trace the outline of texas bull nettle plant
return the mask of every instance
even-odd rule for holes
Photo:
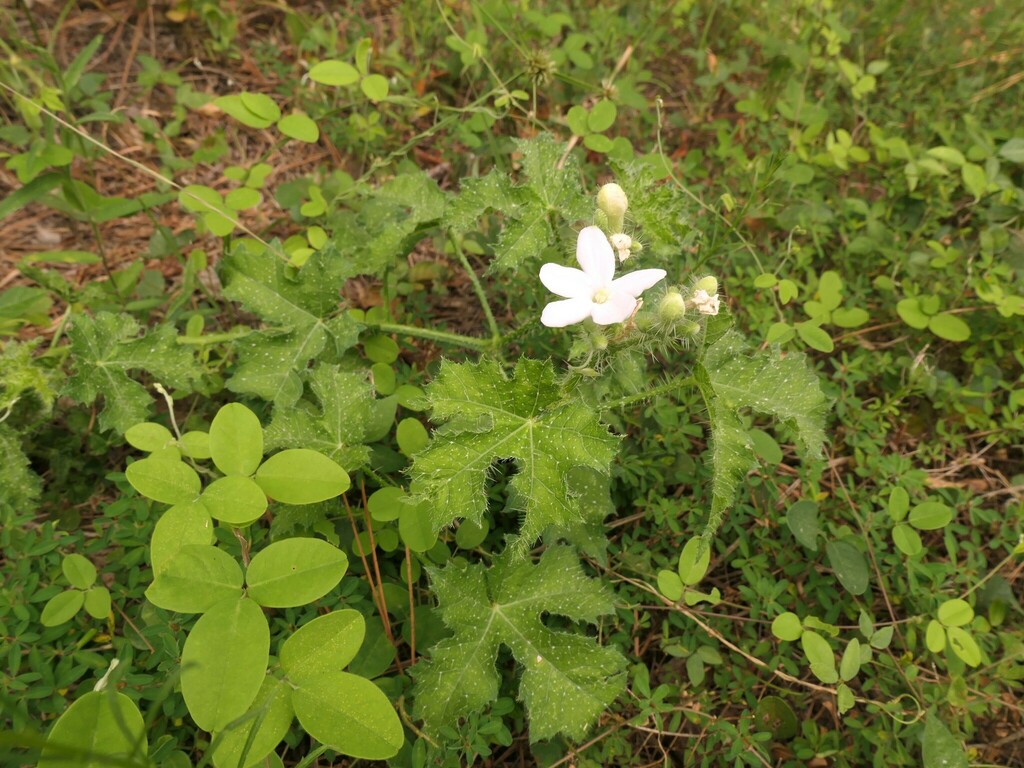
[[[563,169],[538,183],[561,149],[544,139],[523,144],[527,181],[519,185],[495,172],[448,201],[420,180],[386,194],[436,207],[424,220],[440,224],[460,259],[464,230],[495,209],[518,237],[498,240],[493,267],[559,296],[536,315],[567,360],[516,353],[496,322],[481,282],[473,280],[493,332],[490,341],[392,323],[385,317],[339,309],[334,299],[348,272],[343,247],[322,239],[298,262],[282,257],[277,245],[239,239],[222,263],[226,295],[265,320],[263,328],[229,337],[238,362],[226,387],[249,401],[221,406],[207,426],[180,432],[169,395],[169,426],[143,420],[126,429],[125,438],[139,452],[125,467],[127,483],[161,509],[149,543],[149,618],[190,626],[171,676],[216,768],[276,764],[274,752],[296,722],[322,749],[363,759],[390,759],[411,748],[414,762],[439,752],[508,691],[502,649],[510,650],[531,741],[582,738],[625,689],[627,658],[603,633],[603,623],[616,609],[615,591],[591,568],[608,560],[603,520],[609,514],[612,470],[621,441],[606,419],[618,410],[695,386],[706,408],[714,475],[703,532],[681,550],[679,573],[663,571],[656,584],[668,601],[718,602],[720,592],[696,590],[709,565],[708,546],[756,456],[752,439],[739,414],[750,410],[789,425],[805,459],[820,456],[827,401],[802,355],[754,349],[732,328],[714,276],[684,272],[667,218],[654,210],[632,210],[619,184],[605,184],[587,213]],[[149,752],[139,710],[124,694],[98,690],[77,700],[54,727],[42,765],[61,766],[75,749],[142,760]],[[474,363],[445,359],[425,389],[395,383],[396,344],[389,333],[464,345],[481,353]],[[92,370],[118,369],[116,349],[147,348],[132,332],[92,346]],[[525,237],[553,256],[567,231],[574,237],[577,268],[552,260],[538,268],[520,248]],[[77,321],[71,335],[77,344],[116,324],[111,315]],[[371,242],[362,244],[362,261],[391,232],[363,211]],[[654,355],[673,362],[673,376],[652,384],[646,370]],[[659,197],[636,175],[623,178],[650,207]],[[121,425],[146,406],[134,402],[105,414]],[[649,248],[630,219],[653,224]],[[435,430],[429,435],[416,415],[425,410]],[[89,579],[75,577],[74,588],[90,588]],[[615,278],[618,262],[635,269]],[[393,429],[399,452],[385,446]],[[352,222],[340,211],[335,226]]]

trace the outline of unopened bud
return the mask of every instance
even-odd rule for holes
[[[662,322],[669,323],[673,323],[684,317],[686,310],[686,304],[684,299],[680,292],[672,290],[665,294],[660,301],[658,311],[659,318]]]
[[[591,334],[591,343],[594,350],[601,351],[606,350],[608,346],[608,339],[604,332],[597,331]]]
[[[624,217],[629,204],[624,191],[618,184],[610,183],[602,186],[597,196],[597,207],[607,215],[610,229],[614,232],[619,232],[623,229]]]
[[[718,292],[718,280],[713,276],[706,276],[697,281],[694,287],[694,290],[704,290],[708,295],[715,296]]]

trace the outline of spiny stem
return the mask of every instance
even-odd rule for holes
[[[626,396],[602,405],[602,410],[611,410],[617,408],[625,407],[651,399],[660,395],[673,392],[687,385],[695,383],[694,377],[688,375],[673,379],[662,385],[649,390],[632,395]]]
[[[462,248],[461,244],[456,237],[452,236],[450,240],[457,256],[472,284],[474,290],[480,302],[489,326],[494,344],[496,347],[502,338],[487,297],[477,275],[468,260]]]
[[[491,350],[495,345],[495,339],[484,339],[433,329],[394,323],[369,324],[385,333],[392,333],[426,339],[449,345],[482,351]]]

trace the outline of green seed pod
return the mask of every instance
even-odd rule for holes
[[[679,291],[673,290],[665,294],[660,301],[658,309],[658,316],[660,321],[667,324],[674,323],[685,316],[686,308],[685,300]]]

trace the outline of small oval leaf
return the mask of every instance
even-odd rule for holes
[[[338,584],[348,567],[348,559],[344,552],[323,540],[308,538],[293,538],[275,542],[257,554],[251,561],[246,576],[249,596],[262,606],[280,608],[301,606],[318,599],[326,594]]]
[[[258,417],[249,409],[242,404],[232,403],[222,407],[213,419],[209,434],[210,452],[214,463],[218,469],[226,475],[235,475],[248,476],[255,472],[263,455],[263,432]]]
[[[289,504],[309,504],[333,498],[345,492],[350,486],[349,476],[339,465],[319,452],[308,449],[288,449],[273,455],[262,464],[256,472],[255,480],[268,496],[276,500]]]
[[[284,642],[279,653],[279,661],[289,678],[294,681],[309,677],[316,677],[329,672],[340,671],[352,661],[363,642],[366,626],[363,616],[357,611],[345,608],[317,618],[301,627]]]
[[[129,482],[140,494],[156,501],[172,505],[193,502],[198,497],[201,486],[200,478],[193,469],[179,460],[174,461],[146,458],[135,462],[126,468],[125,475]]]

